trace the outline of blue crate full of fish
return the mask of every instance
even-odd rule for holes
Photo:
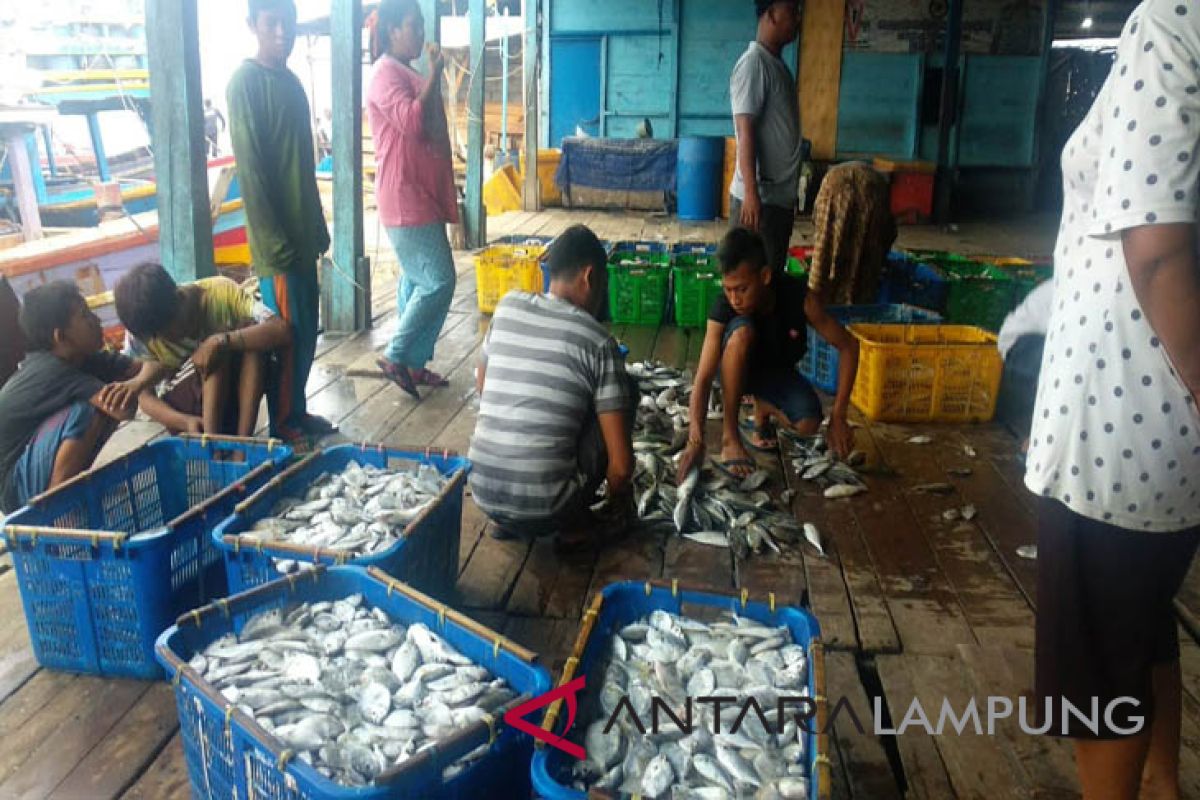
[[[868,304],[864,305],[834,306],[827,308],[828,313],[843,325],[865,322],[895,324],[935,324],[941,322],[942,316],[934,311],[903,304]],[[807,345],[805,355],[799,366],[800,372],[819,390],[831,394],[836,393],[840,361],[839,352],[810,325],[807,329]]]
[[[905,253],[893,251],[888,255],[877,300],[883,304],[905,304],[934,311],[945,314],[949,293],[949,282],[945,275],[935,267],[912,259]]]
[[[223,552],[231,595],[319,563],[374,566],[435,596],[448,599],[457,579],[463,491],[471,462],[445,450],[390,449],[379,446],[340,445],[312,453],[283,472],[242,503],[211,533],[217,548]]]
[[[180,614],[227,592],[222,555],[212,544],[209,532],[242,499],[265,483],[291,457],[291,450],[278,441],[186,436],[158,440],[132,451],[110,463],[88,471],[36,498],[5,519],[4,536],[12,555],[34,654],[44,667],[116,677],[162,678],[162,671],[154,657],[154,640]]]
[[[284,578],[187,613],[158,639],[157,655],[174,686],[184,755],[193,799],[254,798],[265,800],[470,800],[480,797],[529,797],[532,738],[503,721],[506,713],[548,690],[551,677],[533,653],[377,569],[320,566],[302,575]]]
[[[579,759],[560,747],[537,747],[531,767],[534,792],[544,800],[584,800],[589,796],[667,796],[668,792],[712,786],[725,787],[728,796],[828,798],[830,789],[824,661],[817,619],[804,610],[777,604],[773,593],[760,600],[672,583],[627,581],[609,585],[594,596],[558,683],[559,690],[578,691],[576,705],[565,708],[561,697],[548,707],[542,729],[584,750]],[[697,698],[736,697],[721,713]],[[770,764],[754,765],[739,752],[752,745]],[[679,719],[651,711],[665,706]],[[755,703],[765,711],[766,725],[753,709]],[[744,719],[734,732],[734,718],[745,711]]]

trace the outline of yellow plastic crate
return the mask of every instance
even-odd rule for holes
[[[900,325],[863,323],[848,326],[860,343],[860,361],[851,400],[870,420],[893,422],[987,422],[994,414],[1003,366],[996,344],[996,336],[980,328],[954,325]]]
[[[545,247],[526,245],[492,245],[474,258],[476,276],[478,305],[481,312],[489,314],[493,312],[503,296],[513,290],[537,293],[543,289],[543,278],[539,262]]]

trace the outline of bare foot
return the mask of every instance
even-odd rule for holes
[[[740,440],[723,442],[719,463],[730,473],[738,477],[745,477],[753,473],[756,468],[756,464]]]

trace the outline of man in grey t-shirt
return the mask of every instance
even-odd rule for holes
[[[797,38],[801,7],[798,0],[754,0],[758,16],[757,36],[737,62],[730,79],[731,104],[737,138],[737,165],[731,187],[731,224],[759,232],[766,242],[768,262],[774,270],[781,271],[784,267],[793,226],[802,153],[798,96],[794,76],[780,57],[783,49]]]

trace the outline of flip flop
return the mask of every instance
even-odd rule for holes
[[[725,461],[714,458],[709,460],[713,467],[728,477],[739,482],[758,469],[756,462],[748,458],[736,458]],[[751,471],[741,476],[732,470],[737,467],[747,467]]]
[[[436,387],[434,388],[448,387],[450,383],[447,378],[431,370],[424,368],[409,371],[415,384],[419,386]]]
[[[421,399],[412,376],[407,367],[395,363],[384,357],[376,359],[377,365],[385,377],[393,382],[406,393],[418,401]]]
[[[779,444],[777,435],[773,438],[768,438],[755,424],[752,419],[744,419],[739,422],[739,428],[742,433],[741,437],[744,444],[748,447],[758,452],[775,452],[778,448]],[[758,436],[764,443],[758,444],[751,440],[750,436]],[[774,428],[771,426],[773,433]]]

